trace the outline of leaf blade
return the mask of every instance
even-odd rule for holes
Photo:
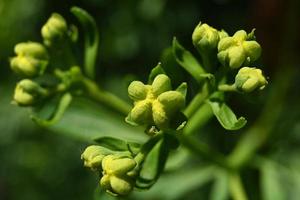
[[[230,107],[225,104],[226,103],[218,100],[213,100],[211,99],[206,101],[210,106],[214,114],[218,120],[221,125],[227,130],[231,130],[231,131],[240,129],[244,127],[246,125],[247,121],[244,117],[239,117],[238,120],[236,116],[234,113],[230,108]]]
[[[195,79],[199,82],[202,82],[204,78],[199,75],[204,74],[206,73],[202,66],[201,65],[193,55],[188,51],[180,44],[179,43],[175,37],[173,40],[173,42],[172,47],[174,56],[178,64],[182,67]]]
[[[95,77],[95,67],[98,50],[99,42],[99,35],[97,26],[95,21],[93,17],[86,11],[78,7],[75,6],[71,8],[71,12],[78,20],[82,26],[85,33],[84,34],[84,44],[85,48],[84,57],[84,68],[86,75],[90,78],[94,79]]]

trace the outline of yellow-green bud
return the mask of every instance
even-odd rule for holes
[[[237,89],[238,90],[242,92],[251,92],[257,89],[262,90],[267,84],[268,83],[265,77],[264,76],[263,77],[262,70],[256,68],[244,67],[242,68],[241,68],[235,78],[235,86]]]
[[[14,50],[16,54],[16,56],[11,59],[10,62],[11,69],[15,72],[24,76],[32,77],[35,76],[39,75],[43,73],[48,63],[48,55],[47,51],[43,45],[39,43],[35,42],[23,42],[25,43],[20,43],[16,45]]]
[[[84,160],[84,166],[87,167],[91,168],[92,170],[96,170],[101,168],[102,164],[102,161],[105,156],[111,153],[112,152],[103,147],[95,145],[90,145],[92,146],[87,147],[83,153],[81,155],[81,159]]]
[[[261,54],[261,48],[259,44],[255,41],[250,39],[253,39],[253,37],[248,37],[247,33],[243,30],[240,30],[235,33],[232,37],[225,37],[221,39],[218,45],[218,59],[221,63],[223,65],[235,69],[242,67],[243,65],[247,65],[253,62],[259,58]],[[251,32],[251,35],[253,35],[253,32]]]
[[[131,111],[129,117],[130,118],[129,120],[134,122],[137,124],[146,124],[151,123],[152,115],[152,103],[150,100],[146,99],[145,100],[139,101],[135,103],[135,105]]]
[[[68,29],[67,24],[65,20],[60,14],[55,13],[54,12],[43,27],[42,26],[41,32],[45,45],[50,46],[54,44],[59,42],[66,37]]]
[[[153,81],[152,86],[152,91],[155,96],[157,96],[164,92],[171,90],[171,81],[169,77],[167,75],[163,74],[158,74],[160,75],[157,75]]]
[[[17,83],[14,93],[14,100],[18,105],[23,106],[30,106],[34,104],[38,101],[40,97],[45,96],[48,94],[48,91],[40,86],[39,84],[29,79],[25,79]]]
[[[165,92],[160,95],[159,94],[158,100],[164,107],[169,113],[178,111],[184,107],[185,101],[184,97],[180,92],[176,91],[168,91],[166,92]]]
[[[192,40],[194,45],[198,50],[200,52],[216,49],[219,41],[219,31],[214,28],[204,23],[204,24],[199,23],[194,30],[193,34],[192,35]]]
[[[129,85],[128,89],[128,93],[130,98],[135,101],[142,100],[146,98],[148,91],[148,90],[147,86],[142,83],[143,82],[138,81],[134,81]]]
[[[134,169],[137,164],[135,160],[131,158],[125,157],[121,157],[117,155],[107,155],[109,156],[105,156],[102,162],[103,176],[100,181],[100,185],[108,192],[115,195],[121,195],[123,196],[129,194],[132,190],[134,186],[134,177],[132,177],[128,175],[130,171]]]
[[[153,119],[154,123],[160,128],[163,129],[168,127],[170,119],[168,114],[163,104],[161,103],[157,100],[156,100],[154,101],[153,102],[152,111]]]

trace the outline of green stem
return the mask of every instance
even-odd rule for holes
[[[208,85],[206,84],[204,84],[203,88],[198,93],[189,104],[185,110],[184,109],[184,113],[188,119],[189,118],[192,117],[192,116],[198,109],[203,103],[207,98],[209,95]]]
[[[111,93],[101,90],[95,82],[87,78],[83,78],[83,80],[82,81],[86,89],[87,95],[94,100],[98,102],[102,103],[115,110],[121,113],[126,116],[130,111],[131,110],[131,106],[127,103],[118,97]]]
[[[237,90],[234,84],[232,85],[223,84],[218,86],[218,90],[225,92],[236,92]]]
[[[184,112],[189,119],[187,124],[185,128],[183,129],[183,133],[178,135],[179,141],[188,149],[192,152],[199,156],[199,155],[206,159],[211,161],[223,167],[228,168],[227,162],[226,161],[225,156],[214,150],[210,148],[207,144],[200,141],[196,138],[191,135],[194,133],[207,123],[209,119],[213,116],[213,112],[209,106],[210,105],[204,104],[205,100],[209,97],[209,92],[208,85],[206,84],[202,87],[202,91],[197,94]]]
[[[198,109],[196,111],[193,116],[189,119],[187,124],[185,128],[184,129],[184,134],[187,135],[191,135],[193,134],[202,127],[210,120],[213,115],[212,109],[211,109],[209,105],[205,103]]]
[[[225,168],[228,168],[228,166],[224,155],[220,154],[220,153],[215,151],[212,149],[206,144],[202,142],[201,142],[194,137],[185,135],[186,134],[179,134],[177,137],[181,143],[182,144],[189,150],[194,153],[198,156],[202,156],[203,158],[211,161]]]
[[[244,189],[240,175],[239,176],[238,172],[231,172],[229,175],[229,190],[231,194],[233,200],[248,200],[247,195]]]

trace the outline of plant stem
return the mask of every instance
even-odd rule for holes
[[[195,137],[184,135],[186,134],[179,134],[177,137],[181,143],[182,144],[188,149],[196,155],[201,156],[206,159],[211,161],[225,168],[228,168],[228,166],[224,155],[220,154],[220,153],[213,150],[206,144],[197,140]]]
[[[226,92],[236,92],[237,90],[234,84],[232,85],[223,84],[218,86],[218,90]]]
[[[89,97],[98,102],[102,103],[111,108],[117,111],[126,116],[130,111],[131,110],[131,106],[129,104],[113,94],[105,91],[101,90],[95,82],[87,78],[83,78],[82,82],[85,87],[87,94]]]
[[[211,109],[209,105],[205,103],[198,109],[196,111],[192,117],[191,117],[187,123],[186,127],[184,129],[184,134],[187,135],[191,135],[193,134],[208,122],[213,115],[212,109]]]
[[[193,99],[189,104],[185,110],[184,109],[184,113],[188,119],[189,118],[192,117],[192,116],[198,109],[203,103],[207,98],[209,95],[208,85],[205,83],[203,87]]]
[[[188,149],[196,154],[201,156],[206,159],[211,161],[223,167],[228,168],[227,162],[226,161],[225,156],[214,150],[210,148],[207,144],[200,141],[196,138],[191,135],[201,128],[213,115],[212,109],[208,105],[204,103],[209,96],[209,90],[207,84],[205,84],[200,92],[196,95],[187,108],[184,112],[189,119],[189,120],[186,126],[183,130],[183,133],[178,135],[179,141]]]
[[[246,200],[248,199],[246,193],[244,189],[240,175],[239,176],[238,172],[231,172],[229,175],[229,190],[231,194],[233,200]]]

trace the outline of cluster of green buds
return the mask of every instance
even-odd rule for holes
[[[101,175],[100,186],[107,192],[115,196],[121,196],[128,195],[133,189],[135,185],[135,179],[137,174],[136,169],[138,165],[134,158],[130,154],[126,152],[116,152],[100,146],[93,145],[86,148],[86,150],[82,153],[81,157],[84,161],[84,166],[91,168],[94,171],[99,171]]]
[[[45,97],[49,96],[49,91],[41,86],[38,82],[32,79],[27,78],[34,78],[42,75],[46,69],[49,60],[49,56],[47,51],[45,47],[41,44],[36,42],[24,42],[16,45],[14,51],[15,49],[16,56],[10,59],[10,65],[12,70],[23,77],[27,77],[26,78],[18,82],[15,89],[13,100],[13,102],[20,106],[31,106],[35,104]]]
[[[134,101],[134,106],[129,114],[126,119],[127,122],[134,125],[155,125],[160,129],[164,129],[168,128],[173,115],[178,112],[184,107],[185,103],[185,98],[180,92],[172,90],[170,78],[164,74],[158,74],[155,78],[152,85],[146,85],[139,81],[134,81],[129,85],[128,90],[129,97]]]
[[[68,38],[68,27],[66,21],[61,15],[54,13],[50,17],[41,30],[41,32],[43,39],[43,43],[29,41],[20,43],[15,46],[14,51],[16,55],[10,59],[10,66],[13,71],[19,75],[25,78],[17,83],[14,95],[13,102],[21,106],[34,106],[46,98],[61,94],[68,91],[72,85],[75,85],[82,76],[80,68],[72,65],[68,66],[70,70],[63,71],[55,67],[59,67],[57,63],[64,63],[64,61],[58,62],[54,59],[52,53],[58,51],[57,47],[53,44],[62,44],[66,46],[71,44],[62,42],[65,41],[69,42]],[[56,68],[53,71],[49,71],[54,67]]]
[[[253,30],[250,34],[247,34],[244,30],[240,30],[235,33],[232,37],[225,37],[221,39],[218,45],[218,58],[220,62],[223,66],[227,66],[233,69],[237,69],[244,66],[247,66],[255,61],[260,57],[261,53],[261,48],[258,42],[255,41]]]
[[[235,83],[231,85],[223,84],[219,85],[219,89],[222,91],[232,91],[248,93],[256,90],[260,90],[264,88],[267,83],[267,81],[260,69],[247,67],[259,58],[261,54],[261,47],[257,41],[255,41],[254,28],[248,35],[246,31],[242,30],[237,31],[233,36],[229,36],[224,30],[220,31],[206,24],[199,23],[201,24],[197,25],[192,35],[192,40],[194,45],[200,53],[204,66],[211,72],[212,68],[209,68],[212,66],[205,66],[210,64],[214,60],[218,60],[223,67],[227,69],[239,69],[239,70],[235,78]],[[211,61],[207,62],[207,59]]]

